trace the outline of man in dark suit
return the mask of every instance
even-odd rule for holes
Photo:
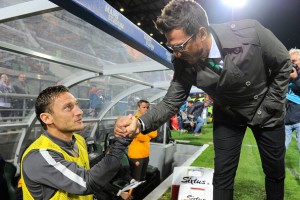
[[[214,189],[213,195],[215,200],[219,199],[224,200],[233,199],[234,179],[239,160],[242,141],[247,127],[251,128],[255,137],[261,157],[263,170],[266,176],[265,181],[267,199],[284,199],[284,187],[285,169],[284,165],[285,147],[284,117],[285,113],[284,105],[291,67],[288,51],[280,41],[267,29],[258,22],[253,20],[246,20],[220,24],[209,24],[205,10],[197,3],[191,0],[173,0],[165,6],[156,22],[156,27],[167,39],[167,45],[173,52],[175,74],[167,93],[163,100],[145,114],[140,117],[137,125],[137,130],[148,131],[154,130],[176,113],[189,94],[192,84],[202,89],[214,100],[214,119],[213,138],[215,154],[214,163],[215,164],[213,181]],[[121,135],[128,134],[124,128],[129,124],[124,122],[127,117],[119,117],[115,126],[115,133]]]

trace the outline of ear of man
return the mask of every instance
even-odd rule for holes
[[[47,125],[49,125],[53,123],[53,119],[51,114],[47,113],[41,113],[40,115],[40,119]]]
[[[205,40],[208,34],[206,28],[204,27],[200,27],[199,30],[200,39],[203,41]]]

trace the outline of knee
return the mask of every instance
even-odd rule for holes
[[[230,189],[229,190],[234,188],[234,182],[235,174],[227,173],[222,174],[218,174],[214,173],[213,180],[213,184],[214,188],[222,190],[226,190]]]
[[[284,167],[282,168],[283,167],[279,167],[277,168],[273,168],[270,172],[269,170],[267,174],[266,172],[266,179],[272,181],[276,182],[280,182],[284,180],[285,178],[285,171]]]
[[[274,176],[272,177],[268,176],[270,177],[266,176],[266,179],[268,182],[277,183],[283,182],[285,178],[285,174],[284,174],[280,176]]]

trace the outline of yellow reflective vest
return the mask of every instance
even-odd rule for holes
[[[56,144],[48,138],[46,136],[42,135],[29,146],[24,153],[22,157],[22,161],[23,160],[26,155],[32,150],[41,149],[46,149],[50,150],[55,151],[62,154],[66,160],[71,162],[75,162],[80,166],[84,167],[86,169],[90,169],[89,163],[88,154],[85,141],[83,137],[77,134],[74,134],[75,139],[76,137],[76,142],[78,146],[79,153],[80,157],[75,157],[71,156],[62,149]],[[58,189],[51,199],[52,200],[91,200],[93,199],[93,195],[83,195],[71,194],[65,191],[59,190]],[[33,196],[30,193],[26,185],[26,181],[23,181],[22,185],[23,195],[23,199],[26,200],[34,200]],[[21,179],[24,180],[23,178],[22,169],[22,162],[21,163]]]

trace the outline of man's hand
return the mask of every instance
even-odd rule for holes
[[[293,67],[292,68],[292,72],[290,74],[290,78],[293,79],[294,79],[298,77],[298,73],[296,69]]]
[[[136,117],[132,116],[132,114],[127,115],[129,116],[119,116],[115,124],[114,129],[115,137],[127,137],[127,136],[132,138],[137,136],[136,135],[140,132],[140,126]]]
[[[122,199],[127,200],[131,200],[132,198],[131,194],[130,194],[127,192],[121,192],[120,196],[121,196]]]
[[[133,116],[131,119],[132,120],[130,125],[126,127],[127,132],[129,133],[128,136],[128,137],[133,138],[134,138],[140,133],[140,129],[141,129],[137,118]]]

